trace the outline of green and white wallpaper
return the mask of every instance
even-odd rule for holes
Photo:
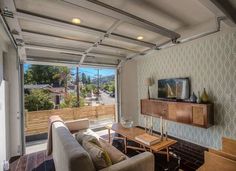
[[[236,29],[225,29],[225,30],[209,36],[159,51],[157,51],[137,59],[138,98],[138,100],[147,97],[147,88],[145,85],[145,79],[152,76],[155,80],[155,84],[150,89],[152,98],[157,97],[157,80],[162,78],[189,77],[191,80],[191,90],[197,93],[198,91],[202,92],[205,87],[212,102],[214,102],[215,125],[207,129],[200,128],[174,122],[168,121],[168,130],[169,134],[206,147],[220,148],[221,144],[221,137],[224,136],[236,139]],[[157,117],[154,121],[154,129],[159,131],[159,120]],[[139,114],[139,124],[144,127],[144,120],[143,116]]]

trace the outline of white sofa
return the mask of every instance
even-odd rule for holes
[[[52,153],[56,171],[95,171],[95,168],[91,159],[89,155],[77,141],[73,136],[70,131],[75,131],[89,129],[89,123],[88,119],[82,119],[84,120],[79,120],[67,122],[65,124],[62,122],[54,122],[52,126]],[[145,152],[125,160],[101,170],[102,171],[154,171],[154,155],[149,152]],[[114,146],[114,150],[118,150],[115,148]]]

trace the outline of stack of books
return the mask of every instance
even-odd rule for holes
[[[145,133],[143,134],[142,134],[138,136],[135,137],[136,140],[141,142],[142,143],[146,145],[149,145],[150,146],[155,144],[161,141],[161,138],[160,138],[156,136],[151,135],[146,133]]]

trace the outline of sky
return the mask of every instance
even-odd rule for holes
[[[91,67],[92,68],[86,67],[80,67],[79,70],[80,73],[85,73],[85,74],[90,76],[92,77],[97,76],[98,72],[98,69],[99,69],[99,75],[103,76],[101,77],[106,76],[115,75],[115,69],[99,68],[93,68]],[[27,71],[31,65],[29,64],[24,64],[24,71]],[[74,67],[72,68],[71,69],[71,73],[74,74],[76,73],[76,68]]]

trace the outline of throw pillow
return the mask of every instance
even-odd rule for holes
[[[110,158],[107,152],[99,146],[92,142],[88,141],[82,141],[82,145],[84,148],[89,154],[93,162],[96,169],[99,170],[107,167],[112,165],[111,159]]]
[[[93,142],[94,143],[101,147],[101,146],[97,138],[91,135],[87,134],[83,132],[77,132],[79,133],[75,134],[75,138],[82,146],[82,142],[85,141]]]
[[[99,141],[103,149],[106,150],[112,162],[112,164],[115,164],[127,159],[127,156],[125,155],[113,146],[105,141],[106,140],[100,139],[99,140]]]

